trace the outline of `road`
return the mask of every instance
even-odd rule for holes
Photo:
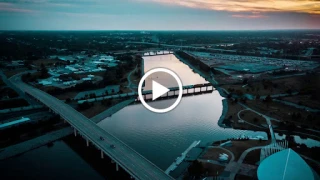
[[[12,83],[21,90],[31,95],[37,99],[63,118],[73,127],[78,130],[81,134],[112,159],[126,171],[135,179],[147,179],[145,180],[154,179],[173,179],[172,177],[168,176],[165,172],[135,151],[120,140],[114,136],[107,132],[102,129],[98,126],[92,121],[68,105],[56,98],[40,90],[26,84],[21,81],[19,77],[12,78]],[[115,146],[115,148],[110,148],[111,144]],[[102,137],[104,140],[99,139]]]
[[[197,49],[201,49],[212,50],[224,52],[233,52],[233,53],[237,51],[235,50],[229,50],[221,49],[213,48],[209,48],[194,46],[186,46],[176,45],[164,44],[160,44],[160,46],[164,47],[179,48]],[[145,42],[126,42],[129,44],[142,44],[155,45],[159,45],[159,43]]]
[[[234,172],[231,172],[230,175],[229,179],[230,179],[234,180],[236,175],[240,168],[242,163],[243,163],[243,161],[249,152],[251,152],[251,151],[264,148],[266,146],[259,146],[257,147],[253,147],[246,150],[242,153],[238,161],[237,162],[237,166]]]

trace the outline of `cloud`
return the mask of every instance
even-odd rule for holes
[[[171,5],[178,5],[188,7],[190,8],[205,9],[221,11],[240,12],[292,12],[303,13],[316,14],[320,14],[320,0],[144,0],[149,1]]]
[[[8,12],[23,13],[34,13],[38,11],[28,9],[15,7],[16,6],[12,3],[2,2],[0,2],[0,12]]]
[[[268,18],[268,16],[262,15],[248,15],[238,14],[234,14],[230,16],[233,16],[231,17],[238,18],[252,19],[263,18]]]

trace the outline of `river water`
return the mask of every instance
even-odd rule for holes
[[[216,90],[210,94],[206,94],[193,96],[183,97],[181,103],[173,110],[164,114],[158,114],[150,112],[140,104],[136,104],[128,106],[118,112],[111,117],[100,122],[99,126],[113,134],[164,170],[195,140],[201,140],[202,144],[210,143],[214,141],[223,140],[227,138],[238,137],[241,135],[257,136],[258,135],[266,137],[266,133],[221,128],[217,124],[222,112],[222,98]],[[103,177],[63,141],[58,141],[51,147],[44,146],[26,153],[20,156],[0,161],[1,179],[73,179],[102,179]],[[168,55],[144,57],[146,71],[155,67],[165,67],[174,70],[180,77],[184,85],[206,82],[203,78],[196,74],[187,66],[178,60],[173,54]],[[318,141],[308,139],[302,141],[310,147],[319,145]],[[163,100],[152,103],[172,104],[172,100]],[[276,136],[280,139],[284,136]]]
[[[94,168],[93,168],[75,152],[65,142],[61,141],[56,141],[51,147],[45,146],[39,148],[28,152],[19,156],[4,160],[0,162],[0,179],[6,180],[17,179],[27,179],[40,180],[47,179],[47,180],[56,179],[103,179],[101,175],[96,172]]]
[[[217,123],[222,113],[222,98],[218,91],[214,91],[210,94],[206,94],[193,96],[183,97],[179,105],[173,110],[167,113],[161,114],[154,113],[148,110],[142,104],[136,104],[128,106],[119,111],[110,117],[100,122],[99,126],[111,133],[126,143],[138,152],[160,167],[165,170],[193,141],[200,140],[202,144],[205,144],[228,138],[238,137],[243,134],[253,136],[268,136],[263,132],[257,132],[220,128]],[[173,70],[179,77],[184,85],[197,84],[206,82],[201,76],[193,72],[188,66],[181,62],[172,54],[168,55],[154,56],[144,57],[144,68],[145,72],[156,67],[163,67]],[[155,104],[163,104],[157,106],[162,106],[166,104],[171,105],[173,100],[166,100],[151,102]]]

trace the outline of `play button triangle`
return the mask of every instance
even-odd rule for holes
[[[160,84],[155,81],[152,81],[152,100],[154,100],[158,98],[169,91],[170,91],[169,89]]]

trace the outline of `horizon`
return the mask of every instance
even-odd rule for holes
[[[5,30],[0,29],[0,32],[9,31],[120,31],[139,32],[143,31],[150,32],[233,32],[238,31],[236,32],[255,31],[298,31],[320,31],[320,29],[242,29],[236,30],[238,29],[222,30],[206,30],[202,29],[188,30],[178,30],[180,29],[174,30],[169,30],[171,29],[165,30],[159,30],[135,29],[95,29],[97,30],[91,29],[53,29],[55,30],[47,29],[42,29],[36,30],[38,29],[17,30],[9,30],[3,29]]]
[[[159,0],[81,0],[76,2],[69,0],[14,0],[10,1],[6,0],[0,0],[0,24],[1,30],[82,30],[86,31],[91,30],[130,30],[153,31],[166,30],[175,31],[186,30],[195,31],[199,30],[204,31],[263,30],[310,30],[316,30],[320,29],[320,2],[311,0],[297,0],[293,1],[283,0],[271,0],[267,2],[260,0],[255,1],[249,0],[231,0],[225,1],[219,0],[215,1],[207,0],[177,0],[179,1]]]

